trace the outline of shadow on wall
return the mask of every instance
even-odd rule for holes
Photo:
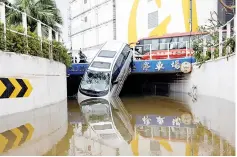
[[[154,95],[161,96],[169,96],[170,88],[170,83],[173,83],[175,80],[180,79],[184,79],[184,75],[180,74],[133,74],[128,76],[127,80],[125,81],[124,85],[120,94],[121,97],[134,96],[156,96]],[[71,76],[67,78],[67,87],[68,98],[75,98],[73,97],[77,95],[78,89],[82,76]]]
[[[82,78],[82,74],[81,76],[79,75],[75,76],[71,76],[67,77],[67,94],[68,98],[72,98],[77,94],[79,85]]]
[[[175,80],[179,79],[183,79],[183,75],[169,74],[132,74],[134,75],[130,75],[126,81],[120,94],[121,97],[132,96],[167,96],[169,95],[170,83],[171,83]]]

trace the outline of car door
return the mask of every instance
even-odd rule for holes
[[[111,94],[112,96],[116,96],[115,94],[119,83],[120,81],[117,80],[120,80],[121,78],[121,70],[123,66],[124,62],[124,55],[121,53],[118,58],[116,62],[114,67],[113,68],[112,74],[111,85]],[[119,82],[118,83],[114,83],[116,81],[117,81]]]
[[[122,79],[124,79],[120,82],[117,92],[119,93],[116,95],[120,95],[119,94],[122,89],[124,83],[127,78],[127,77],[130,73],[132,68],[131,64],[132,58],[132,51],[128,45],[126,45],[123,50],[122,53],[124,56],[124,61],[123,66],[121,71]]]
[[[123,62],[122,60],[121,65],[117,65],[120,66],[120,73],[118,77],[119,81],[120,80],[117,84],[116,88],[117,88],[114,95],[118,96],[119,95],[125,81],[127,77],[131,70],[130,63],[131,65],[132,56],[132,52],[129,46],[127,44],[122,51],[120,55],[123,56]]]

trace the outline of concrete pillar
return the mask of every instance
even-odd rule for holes
[[[41,21],[38,20],[37,23],[37,33],[38,37],[40,37],[41,39],[42,35],[42,30],[41,25]]]
[[[52,28],[50,27],[48,27],[48,33],[49,47],[49,59],[53,59],[52,48]]]
[[[52,41],[52,28],[50,27],[48,27],[48,40],[51,41]]]
[[[27,17],[26,13],[22,13],[22,22],[24,30],[24,34],[27,35]]]
[[[28,44],[27,31],[27,17],[26,13],[22,13],[22,23],[24,31],[24,33],[26,40],[26,45],[28,48]],[[25,52],[28,54],[28,51]]]
[[[203,40],[203,52],[204,58],[206,55],[206,49],[207,51],[206,42],[206,37],[204,37]]]
[[[0,18],[2,24],[4,25],[5,31],[6,29],[6,22],[5,9],[5,4],[1,2],[0,5],[0,12],[1,18],[0,16],[1,20]]]
[[[214,59],[214,48],[215,47],[211,46],[211,59]],[[211,45],[214,45],[214,41],[215,40],[211,39]]]
[[[57,32],[55,32],[55,40],[58,41],[59,41],[59,33]]]
[[[5,9],[5,5],[2,1],[0,4],[0,17],[1,19],[0,20],[3,25],[4,38],[5,42],[5,50],[6,48],[6,22]]]
[[[41,52],[42,50],[42,30],[41,25],[42,27],[41,23],[42,22],[38,20],[37,23],[37,34],[40,41],[40,42]]]
[[[228,40],[231,36],[231,22],[228,22],[227,25],[227,38]],[[228,55],[230,52],[230,47],[228,46],[226,52],[227,50]]]
[[[222,27],[220,27],[219,30],[219,57],[223,56],[222,55],[222,47],[223,49],[222,42]]]

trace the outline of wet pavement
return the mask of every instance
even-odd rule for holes
[[[53,105],[32,111],[26,112],[4,117],[0,117],[0,155],[51,155],[64,156],[68,155],[75,156],[90,155],[139,156],[147,155],[151,156],[168,155],[166,156],[180,155],[184,155],[188,156],[193,155],[235,155],[235,104],[221,99],[200,96],[194,101],[187,95],[171,94],[169,98],[156,96],[152,97],[132,97],[104,99],[88,99],[79,104],[76,100],[63,101]]]

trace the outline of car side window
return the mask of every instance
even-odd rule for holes
[[[119,74],[124,61],[124,55],[121,53],[118,58],[113,69],[112,78],[112,82],[116,80]]]
[[[126,60],[130,52],[130,48],[127,44],[122,51],[123,56],[124,54],[124,59]]]
[[[113,69],[112,76],[112,80],[110,81],[114,82],[117,78],[118,74],[117,75],[118,71],[118,67],[115,63],[115,65]]]

